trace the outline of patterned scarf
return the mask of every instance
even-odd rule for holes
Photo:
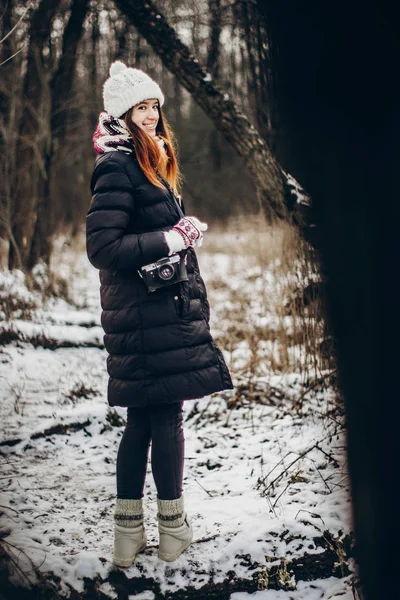
[[[97,153],[101,154],[114,151],[122,151],[129,154],[134,152],[134,144],[132,138],[124,120],[113,117],[104,111],[100,113],[99,120],[96,130],[93,136],[94,149]],[[157,136],[155,138],[161,150],[165,152],[165,145],[162,139]]]
[[[94,149],[97,153],[101,154],[114,151],[122,151],[128,154],[134,152],[134,145],[128,129],[124,121],[124,120],[113,117],[104,111],[100,113],[99,120],[96,130],[93,136]]]

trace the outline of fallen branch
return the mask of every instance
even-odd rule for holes
[[[12,327],[6,328],[3,327],[0,331],[0,346],[4,346],[16,341],[23,343],[27,343],[32,344],[34,348],[41,347],[45,349],[54,350],[61,348],[79,348],[88,347],[104,349],[104,343],[97,341],[76,342],[71,340],[58,340],[53,338],[49,338],[43,333],[41,333],[29,336]]]
[[[88,419],[82,423],[58,424],[46,429],[42,432],[38,432],[31,435],[28,439],[32,440],[50,436],[51,435],[62,434],[66,434],[71,431],[78,431],[87,427],[91,424],[91,421]],[[13,438],[15,439],[1,441],[0,446],[15,446],[23,441],[27,441],[26,439],[18,438]],[[85,432],[89,435],[91,433]]]

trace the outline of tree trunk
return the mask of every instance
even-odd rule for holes
[[[398,294],[398,273],[400,204],[398,188],[400,121],[399,115],[400,95],[397,79],[393,75],[400,61],[397,6],[388,2],[335,2],[335,6],[317,0],[307,1],[307,11],[299,0],[258,0],[269,28],[269,41],[273,42],[273,69],[279,126],[291,151],[285,155],[285,164],[307,187],[313,198],[319,231],[318,247],[327,281],[328,318],[334,334],[340,384],[345,398],[349,465],[356,536],[356,554],[366,600],[387,600],[399,597],[398,567],[399,503],[395,488],[400,469],[399,337],[400,329]]]
[[[221,17],[221,0],[208,0],[210,15],[209,25],[210,29],[210,44],[208,49],[207,62],[207,69],[215,79],[218,79],[220,62],[220,40],[222,20]],[[212,168],[214,172],[219,172],[222,166],[221,149],[219,141],[219,135],[217,130],[214,127],[210,136],[210,153],[212,160]]]
[[[23,105],[20,123],[18,144],[16,153],[17,175],[17,181],[14,192],[14,203],[12,209],[12,236],[19,251],[11,244],[9,252],[9,268],[27,268],[29,252],[36,216],[35,212],[37,203],[43,191],[46,174],[44,158],[48,149],[50,141],[50,108],[48,76],[45,70],[43,51],[50,38],[52,22],[59,4],[59,0],[42,0],[33,14],[30,26],[26,73],[24,81],[22,101]]]
[[[220,39],[222,22],[221,15],[221,0],[208,0],[210,16],[209,24],[210,30],[210,41],[207,58],[207,69],[215,79],[218,79],[219,73],[220,51]]]
[[[177,36],[174,29],[169,26],[165,18],[150,0],[116,0],[116,4],[152,47],[166,66],[177,78],[211,119],[227,140],[236,150],[242,158],[259,190],[266,194],[267,201],[276,215],[281,218],[289,219],[289,213],[285,203],[284,178],[280,168],[266,144],[244,114],[238,108],[232,100],[214,83],[210,74],[201,67],[199,63]]]
[[[53,178],[58,176],[67,132],[68,115],[72,98],[73,83],[78,49],[89,4],[89,0],[74,0],[68,22],[64,32],[63,39],[62,53],[56,70],[51,79],[50,85],[51,99],[51,110],[50,137],[48,151],[45,157],[45,166],[46,176],[43,188],[43,194],[37,198],[35,226],[27,266],[31,270],[40,259],[49,264],[52,252],[55,222],[54,221],[54,207],[55,201],[52,186]]]
[[[5,38],[0,45],[0,64],[3,63],[1,67],[1,74],[2,80],[0,84],[0,123],[7,121],[8,109],[9,109],[10,97],[7,85],[9,82],[9,74],[13,67],[12,61],[8,60],[14,53],[15,45],[13,39],[13,35],[6,37],[9,32],[11,31],[13,22],[12,16],[13,12],[13,0],[0,0],[0,39]]]
[[[17,71],[14,59],[9,60],[15,52],[14,38],[13,34],[6,37],[13,27],[13,0],[0,0],[0,39],[4,40],[0,45],[1,78],[0,83],[0,179],[2,188],[0,196],[0,238],[10,239],[10,230],[11,184],[14,173],[12,168],[15,149],[15,134],[12,125],[12,105],[16,105],[16,99],[13,93],[18,78],[14,77]]]

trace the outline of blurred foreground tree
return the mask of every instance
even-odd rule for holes
[[[276,125],[282,132],[285,143],[277,148],[283,165],[293,173],[312,195],[319,232],[317,244],[327,282],[327,295],[330,326],[335,336],[340,380],[345,399],[348,430],[348,451],[356,536],[356,553],[366,600],[385,600],[398,597],[397,563],[399,530],[398,499],[393,486],[400,473],[400,456],[398,383],[400,322],[397,291],[399,244],[398,226],[400,214],[397,179],[400,161],[400,94],[395,74],[400,58],[400,41],[395,7],[387,2],[338,2],[331,4],[311,0],[305,5],[294,0],[258,0],[260,13],[264,15],[277,111],[274,116]]]

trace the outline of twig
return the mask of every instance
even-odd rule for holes
[[[333,483],[332,490],[336,487],[340,487],[338,486],[345,487],[345,486],[341,486],[342,483],[342,482],[347,481],[348,483],[348,477],[346,476],[344,477],[338,482],[334,484]]]
[[[17,22],[11,30],[0,40],[0,44],[2,44],[14,31],[18,26],[21,21],[22,21],[30,7],[29,4]],[[30,4],[32,5],[33,3],[31,2]]]
[[[26,48],[27,44],[26,42],[22,47],[11,56],[6,59],[2,62],[1,61],[0,66],[2,66],[8,62],[10,60],[16,56],[23,50]]]
[[[300,395],[294,402],[295,405],[299,404],[301,401],[309,392],[322,383],[329,377],[336,373],[338,369],[334,369],[334,370],[328,373],[316,380],[313,384],[309,385],[305,391],[300,394]]]
[[[207,494],[211,497],[213,497],[211,493],[207,490],[199,483],[197,479],[195,479],[195,481]]]
[[[30,587],[31,585],[32,587],[32,582],[31,580],[22,569],[19,565],[18,563],[13,557],[11,553],[7,551],[5,547],[3,542],[7,543],[8,545],[12,545],[4,539],[0,541],[0,546],[5,555],[6,555],[11,562],[19,573],[28,581]]]
[[[211,541],[221,536],[219,535],[221,534],[217,534],[213,535],[201,538],[197,540],[194,540],[193,543],[205,543],[203,542]]]
[[[294,460],[274,479],[273,479],[265,489],[264,492],[265,493],[281,478],[283,474],[288,472],[291,467],[298,461],[305,457],[308,453],[315,449],[317,444],[314,444],[314,445],[302,453]]]
[[[195,428],[196,425],[201,419],[204,414],[208,409],[213,399],[211,398],[208,402],[207,404],[199,414],[198,416],[197,414],[197,420],[196,417],[195,417],[192,423],[192,424]]]
[[[310,514],[312,518],[319,518],[322,522],[324,526],[325,527],[326,527],[325,523],[321,516],[316,513],[314,513],[305,509],[301,509],[296,513],[295,520],[296,520],[300,512],[306,512]],[[319,531],[321,530],[317,527],[317,528]]]
[[[33,568],[26,572],[21,570],[24,574],[27,577],[27,573],[31,573],[31,572],[35,571],[37,575],[41,575],[39,570],[40,568],[44,563],[47,557],[47,552],[43,549],[45,556],[43,560],[40,564],[39,566],[35,565],[35,564],[32,559],[24,550],[16,546],[10,542],[6,539],[3,538],[3,542],[9,546],[17,550],[25,556],[33,566]],[[10,556],[10,554],[6,552],[7,551],[3,548],[6,553]]]
[[[327,452],[324,450],[319,446],[319,442],[316,443],[316,448],[322,452],[329,460],[330,461],[332,461],[337,468],[339,465],[338,461],[334,458],[332,454]]]
[[[15,512],[15,513],[19,514],[19,511],[8,506],[4,505],[0,505],[1,508],[4,508]]]
[[[330,494],[332,491],[327,482],[327,480],[325,480],[320,471],[316,465],[314,460],[308,457],[308,461],[309,459],[312,463],[316,471],[317,471],[321,478],[324,484],[327,488]],[[317,445],[316,443],[316,447],[319,449]]]
[[[291,484],[290,480],[289,482],[284,489],[275,500],[272,506],[274,508],[276,505],[281,496],[284,494]]]

